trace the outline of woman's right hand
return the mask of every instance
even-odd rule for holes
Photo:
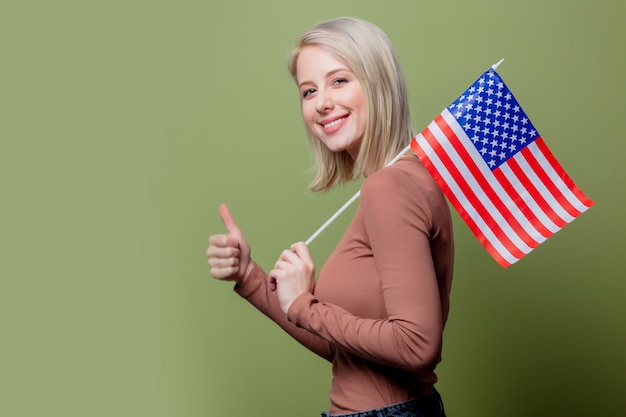
[[[241,284],[249,274],[253,265],[250,255],[251,251],[250,246],[235,222],[227,206],[223,203],[219,208],[219,212],[222,220],[229,234],[222,234],[212,235],[209,239],[209,244],[206,253],[211,274],[215,279],[226,281],[231,281],[237,284]]]

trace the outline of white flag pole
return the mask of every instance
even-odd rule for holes
[[[500,61],[493,65],[492,64],[492,68],[495,72],[499,66],[505,59],[506,58],[502,58]]]
[[[360,196],[360,191],[359,191],[353,196],[338,210],[314,233],[309,237],[305,243],[307,246],[338,217],[342,213]],[[389,162],[386,166],[389,166],[396,162],[403,154],[410,150],[410,145],[407,145],[400,153]]]

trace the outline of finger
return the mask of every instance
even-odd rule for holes
[[[274,266],[273,272],[280,270],[284,270],[290,267],[292,264],[283,260],[277,260]]]
[[[219,208],[219,212],[223,223],[226,227],[230,235],[239,236],[242,234],[241,231],[234,220],[228,208],[225,204],[221,204]]]
[[[299,258],[299,256],[291,250],[284,250],[281,254],[279,258],[279,260],[285,261],[290,263],[297,262]]]
[[[240,250],[236,245],[232,246],[222,246],[210,245],[206,251],[206,256],[210,258],[239,258],[240,254]]]
[[[306,263],[312,265],[313,261],[311,257],[309,252],[308,247],[304,242],[298,242],[296,243],[295,243],[291,246],[291,250],[301,259]]]
[[[211,267],[210,271],[211,275],[212,276],[217,279],[227,279],[232,277],[239,272],[239,266],[232,266],[228,267]]]
[[[208,263],[211,268],[230,268],[235,266],[239,266],[239,259],[232,257],[221,258],[215,257],[209,257]]]
[[[238,248],[239,244],[238,240],[230,236],[223,234],[216,235],[211,235],[208,241],[209,247],[224,248],[230,247],[231,248]]]

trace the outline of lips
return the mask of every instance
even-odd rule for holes
[[[350,115],[346,115],[338,117],[335,118],[322,120],[319,124],[320,124],[325,132],[326,133],[332,133],[340,128],[342,124],[346,121],[349,116]]]

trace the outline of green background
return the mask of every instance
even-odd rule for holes
[[[385,30],[396,47],[406,70],[417,130],[424,127],[488,67],[504,57],[500,72],[566,171],[596,205],[511,268],[503,269],[494,262],[454,212],[457,255],[455,281],[438,386],[450,417],[622,416],[626,369],[624,233],[625,174],[624,151],[626,3],[622,0],[584,1],[474,1],[362,0],[299,2],[291,0],[252,1],[134,0],[1,0],[0,13],[0,417],[173,416],[314,416],[328,407],[331,367],[298,345],[231,291],[231,285],[211,280],[204,255],[209,234],[224,232],[216,208],[225,201],[252,245],[254,258],[268,268],[285,246],[306,238],[358,189],[358,182],[323,195],[308,194],[310,157],[300,117],[297,93],[286,70],[286,59],[296,36],[322,20],[347,14],[371,20]],[[352,208],[310,246],[318,268],[331,250],[351,216]]]

